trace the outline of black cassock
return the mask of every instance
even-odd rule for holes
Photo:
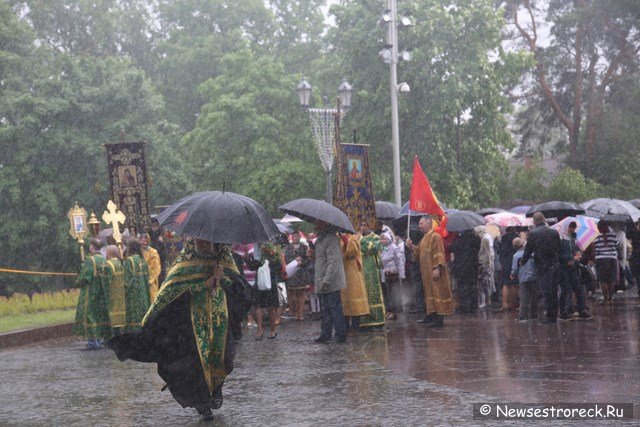
[[[194,407],[199,411],[210,407],[212,398],[205,379],[194,336],[190,312],[191,296],[189,292],[184,292],[180,297],[170,303],[138,332],[122,334],[107,341],[106,346],[114,351],[120,362],[129,359],[141,362],[157,363],[159,376],[166,382],[166,386],[176,401],[184,407]],[[232,372],[235,353],[235,340],[241,339],[241,322],[251,306],[251,287],[241,275],[233,273],[232,286],[223,286],[226,295],[229,318],[229,332],[227,336],[225,350],[225,367],[228,374]]]

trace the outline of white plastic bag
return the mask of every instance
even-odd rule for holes
[[[258,290],[263,291],[270,290],[272,285],[269,265],[269,261],[265,260],[264,264],[258,268],[256,282]]]

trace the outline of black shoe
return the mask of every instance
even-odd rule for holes
[[[209,421],[213,420],[213,416],[212,412],[210,408],[199,408],[201,409],[197,409],[202,421]]]
[[[589,320],[593,319],[593,317],[589,312],[583,311],[578,316],[578,320]]]
[[[321,336],[321,337],[314,339],[314,342],[317,343],[323,344],[328,342],[331,341],[327,338]]]
[[[223,401],[222,386],[219,386],[216,390],[212,399],[212,401],[211,408],[215,410],[220,409],[223,403]]]
[[[346,337],[336,337],[336,343],[346,343]]]
[[[561,315],[558,316],[557,320],[560,322],[564,322],[573,320],[574,319],[570,316],[561,314]]]
[[[434,319],[432,318],[426,317],[423,319],[417,320],[417,323],[424,324],[430,324],[434,322]]]
[[[552,318],[546,318],[539,323],[544,324],[554,324],[556,323],[556,319]]]

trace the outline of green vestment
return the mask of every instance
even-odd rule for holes
[[[124,262],[125,295],[126,317],[126,322],[125,331],[128,332],[139,330],[142,325],[142,321],[150,305],[150,298],[148,276],[148,267],[144,259],[139,255],[135,254],[126,258]]]
[[[80,287],[80,292],[73,331],[74,334],[82,336],[87,339],[106,339],[112,337],[112,332],[109,315],[109,302],[107,289],[104,287],[103,278],[103,271],[106,261],[102,255],[95,254],[88,257],[82,265],[76,281],[76,286]]]
[[[204,258],[196,254],[192,240],[186,242],[183,250],[176,260],[161,287],[155,300],[152,304],[143,321],[143,325],[147,325],[171,303],[186,293],[190,294],[190,307],[192,327],[200,361],[207,386],[212,396],[216,388],[222,384],[227,375],[227,368],[225,364],[225,353],[229,328],[229,314],[226,297],[223,287],[229,287],[233,285],[232,273],[239,274],[230,250],[226,245],[221,246],[220,254],[209,258]],[[224,273],[218,287],[213,291],[204,284],[213,274],[215,268],[218,264],[223,267]]]
[[[380,280],[380,260],[381,246],[380,237],[373,233],[362,237],[360,241],[363,260],[363,268],[365,281],[370,309],[370,314],[361,317],[360,322],[361,327],[385,325],[385,311],[382,290]]]

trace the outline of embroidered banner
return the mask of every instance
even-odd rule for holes
[[[137,233],[149,230],[151,225],[151,220],[149,211],[148,194],[147,173],[144,147],[146,143],[144,140],[137,142],[122,142],[104,145],[106,146],[111,199],[126,216],[125,227],[133,233]]]
[[[339,145],[338,161],[339,165],[334,194],[334,205],[346,213],[357,230],[362,222],[367,222],[370,228],[374,229],[376,221],[375,205],[370,174],[368,152],[369,145],[357,144],[347,144],[343,143]]]

